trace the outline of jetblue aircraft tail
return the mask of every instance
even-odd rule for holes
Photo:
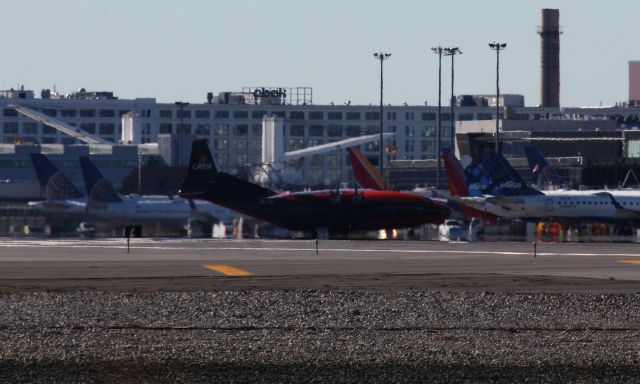
[[[445,164],[445,168],[447,173],[449,186],[451,192],[453,196],[467,196],[478,197],[487,194],[491,194],[489,187],[491,183],[489,178],[474,160],[463,169],[462,164],[454,155],[450,148],[446,148],[442,151]]]
[[[534,146],[525,146],[525,151],[530,169],[532,173],[533,179],[537,186],[540,188],[549,184],[556,185],[560,185],[565,184],[563,180],[548,162],[542,153]]]
[[[198,139],[193,141],[190,161],[186,177],[181,184],[179,193],[180,197],[188,199],[197,198],[208,200],[227,207],[240,205],[246,202],[254,202],[262,198],[277,195],[274,191],[249,182],[223,172],[218,171],[209,148],[207,139]]]
[[[508,162],[500,153],[496,154],[494,150],[490,148],[484,148],[481,153],[484,167],[491,179],[492,183],[489,189],[493,191],[495,195],[515,196],[532,195],[539,195],[543,193],[528,186]]]
[[[78,198],[83,197],[83,195],[71,182],[45,155],[35,153],[30,155],[35,170],[40,183],[45,192],[46,200],[54,200]]]
[[[377,190],[384,190],[385,188],[383,179],[379,173],[371,164],[360,150],[358,147],[352,147],[347,149],[350,159],[356,183],[362,188],[365,188]]]
[[[122,200],[110,182],[104,178],[100,171],[97,168],[85,155],[79,158],[81,167],[82,169],[83,177],[89,201],[94,202],[108,203],[121,202]]]

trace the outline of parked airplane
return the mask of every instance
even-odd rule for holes
[[[80,163],[88,197],[87,211],[97,217],[106,220],[120,223],[124,225],[139,225],[145,223],[166,222],[184,224],[191,218],[209,222],[216,222],[222,220],[230,220],[237,215],[226,209],[206,202],[195,202],[179,198],[172,198],[165,196],[144,196],[134,195],[122,196],[117,193],[110,182],[104,178],[95,165],[86,157],[80,157]]]
[[[528,186],[524,182],[501,154],[497,154],[490,149],[484,149],[482,153],[483,164],[492,181],[489,189],[495,188],[496,194],[484,196],[485,206],[490,212],[500,215],[499,211],[494,211],[494,206],[511,213],[516,217],[527,220],[582,221],[627,222],[640,223],[640,191],[618,190],[588,190],[584,191],[564,190],[541,192]]]
[[[290,193],[280,193],[243,180],[218,170],[213,160],[206,138],[193,141],[190,163],[186,177],[181,186],[179,194],[182,198],[203,199],[224,206],[242,213],[292,230],[316,231],[320,237],[327,233],[343,233],[353,230],[374,230],[417,226],[428,223],[442,223],[451,212],[448,208],[424,196],[412,193],[363,189],[343,189],[310,191]]]
[[[381,176],[357,147],[347,148],[354,174],[354,178],[358,186],[382,191],[384,183]],[[469,196],[469,191],[462,167],[458,161],[449,149],[445,149],[442,154],[445,159],[445,165],[449,178],[449,188],[452,196]],[[431,198],[435,201],[445,205],[452,210],[452,214],[450,218],[467,219],[477,218],[493,224],[497,219],[495,215],[482,211],[457,203],[454,199],[450,199],[434,196],[433,190]]]
[[[44,154],[30,154],[32,163],[45,194],[45,200],[39,201],[27,202],[31,208],[52,212],[62,212],[84,214],[87,199],[73,184]]]
[[[525,146],[525,153],[528,161],[529,167],[532,173],[533,180],[538,189],[551,189],[548,187],[560,187],[564,185],[564,180],[560,177],[556,171],[548,162],[542,153],[534,146]]]

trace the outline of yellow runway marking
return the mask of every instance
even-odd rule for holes
[[[618,263],[637,264],[640,265],[640,260],[618,260]]]
[[[245,270],[228,265],[202,265],[203,268],[216,271],[228,276],[252,276],[253,274]]]

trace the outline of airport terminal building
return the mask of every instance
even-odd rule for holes
[[[34,91],[24,89],[0,91],[0,142],[0,179],[36,179],[28,160],[28,153],[36,151],[53,154],[52,159],[73,168],[78,155],[91,155],[116,185],[141,162],[156,154],[168,166],[185,165],[189,141],[195,137],[208,138],[218,165],[230,173],[241,173],[264,162],[263,156],[265,116],[275,118],[281,128],[275,139],[287,152],[357,137],[379,133],[380,105],[353,105],[349,102],[323,105],[314,105],[311,88],[280,88],[249,87],[237,92],[208,93],[203,103],[161,103],[152,98],[120,99],[111,92],[90,92],[83,89],[66,96],[44,89],[37,98]],[[639,109],[626,106],[587,108],[556,108],[524,107],[524,97],[517,95],[501,95],[499,120],[505,155],[520,157],[521,144],[531,142],[547,149],[557,148],[559,153],[546,152],[547,156],[568,156],[634,158],[640,157],[640,136],[635,134]],[[493,142],[496,122],[495,96],[458,96],[452,120],[449,105],[442,107],[439,124],[438,106],[385,105],[382,116],[384,131],[394,133],[393,137],[385,140],[384,148],[387,178],[394,179],[394,169],[402,169],[408,164],[430,170],[435,165],[437,130],[441,126],[441,147],[449,147],[456,141],[458,154],[473,154],[477,146]],[[283,175],[294,175],[295,182],[305,186],[330,187],[353,181],[345,150],[335,150],[285,162]],[[378,164],[379,150],[378,139],[360,145],[361,149],[374,166]],[[606,143],[606,154],[592,146],[597,153],[590,153],[585,143]],[[83,145],[82,134],[102,139],[104,143]],[[75,129],[77,136],[69,135],[54,127],[56,122]],[[416,185],[434,185],[431,176],[422,181],[415,180]],[[37,119],[22,112],[23,107],[44,117]],[[609,140],[597,140],[605,131]],[[563,136],[571,136],[575,140],[564,140]],[[579,140],[583,135],[594,140]],[[453,139],[454,121],[457,137]]]

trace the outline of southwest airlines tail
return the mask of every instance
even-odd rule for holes
[[[444,148],[442,151],[442,156],[444,160],[449,188],[452,196],[469,196],[469,190],[464,170],[461,163],[459,161],[455,156],[450,148]]]
[[[534,146],[525,146],[525,151],[530,169],[532,173],[533,179],[536,184],[539,188],[548,184],[557,185],[565,184],[563,180],[548,162],[542,153]]]
[[[530,195],[539,195],[543,193],[528,186],[508,162],[500,153],[496,154],[494,150],[490,148],[484,148],[482,151],[482,160],[485,168],[491,179],[492,183],[490,186],[495,195],[515,196]]]
[[[377,190],[385,190],[383,179],[379,173],[371,164],[358,148],[359,147],[352,147],[347,149],[353,170],[355,181],[361,188],[365,188]]]
[[[83,197],[83,195],[71,182],[44,154],[34,154],[30,155],[35,170],[40,183],[45,192],[46,200],[54,200],[78,198]]]
[[[122,200],[109,181],[105,179],[101,173],[93,163],[85,155],[79,158],[86,190],[89,197],[89,201],[95,202],[108,203],[121,202]]]

